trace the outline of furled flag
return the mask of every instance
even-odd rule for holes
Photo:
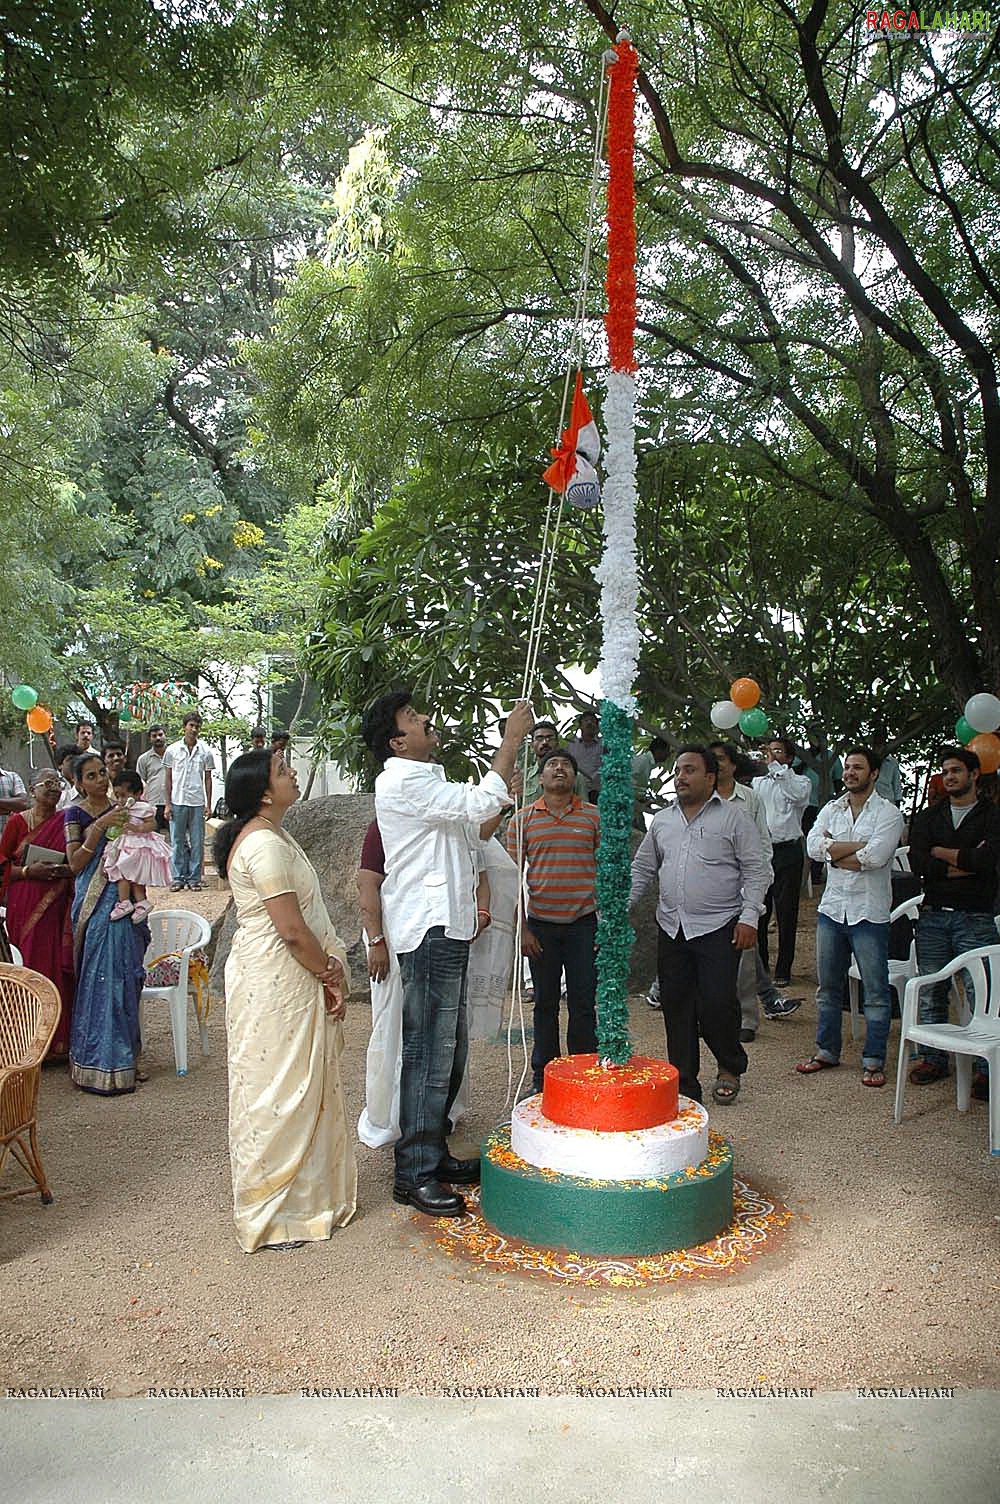
[[[582,373],[578,369],[571,407],[569,426],[563,431],[559,448],[552,450],[553,462],[544,472],[543,479],[556,492],[565,495],[570,504],[581,509],[592,509],[600,501],[600,487],[595,466],[600,457],[601,449],[599,434],[583,390]]]

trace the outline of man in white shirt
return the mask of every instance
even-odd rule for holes
[[[61,784],[60,798],[56,808],[61,811],[79,802],[81,796],[75,785],[74,776],[75,761],[80,754],[75,744],[63,744],[57,748],[54,756],[55,764],[60,774]]]
[[[214,754],[209,746],[199,738],[201,718],[195,711],[184,716],[182,739],[169,747],[165,755],[166,775],[164,817],[171,827],[173,880],[171,892],[187,888],[197,891],[203,889],[202,872],[206,810],[211,806],[212,779],[215,763]]]
[[[170,829],[163,815],[166,804],[167,769],[166,764],[166,734],[163,725],[154,725],[149,728],[150,748],[139,756],[136,763],[136,770],[143,781],[145,801],[157,807],[157,830]]]
[[[794,745],[789,738],[776,737],[766,744],[767,773],[753,780],[752,787],[763,807],[772,841],[773,881],[766,895],[764,909],[758,929],[759,948],[765,967],[769,965],[768,929],[773,908],[778,932],[778,952],[773,974],[776,986],[789,986],[794,956],[803,862],[802,817],[808,803],[811,787],[808,778],[793,771]]]
[[[479,1182],[479,1159],[459,1160],[450,1154],[446,1140],[448,1114],[462,1079],[467,1056],[466,981],[469,947],[477,932],[477,865],[474,849],[482,823],[492,822],[511,801],[508,787],[519,748],[533,721],[529,705],[520,701],[508,715],[502,743],[479,786],[449,783],[442,768],[433,760],[439,741],[430,719],[413,705],[409,690],[384,695],[366,712],[361,735],[382,769],[375,782],[376,817],[384,848],[386,877],[380,893],[386,937],[398,960],[403,991],[402,1048],[399,1113],[400,1136],[395,1146],[394,1200],[432,1215],[461,1216],[466,1208],[461,1196],[446,1187]]]
[[[759,1024],[761,1003],[766,1020],[776,1020],[789,1016],[800,1008],[804,997],[782,997],[764,964],[757,945],[741,953],[737,981],[737,991],[741,1013],[740,1042],[746,1044],[755,1040]],[[751,788],[737,781],[737,776],[748,764],[733,742],[721,740],[709,744],[718,764],[717,791],[722,799],[741,803],[753,819],[761,839],[762,850],[768,867],[767,884],[772,882],[772,843],[763,808]]]
[[[32,808],[34,801],[26,792],[24,782],[16,771],[0,768],[0,834],[3,829],[10,814]]]
[[[845,793],[822,808],[808,838],[809,857],[827,864],[827,878],[817,920],[818,1023],[816,1049],[812,1057],[795,1068],[802,1074],[811,1074],[840,1065],[843,1010],[852,955],[857,961],[864,992],[866,1035],[862,1053],[862,1083],[869,1087],[885,1086],[885,1057],[891,1018],[888,959],[891,900],[891,865],[904,823],[900,810],[875,792],[880,759],[870,748],[853,747],[845,754],[843,777]]]

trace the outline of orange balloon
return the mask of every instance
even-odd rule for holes
[[[986,774],[995,773],[1000,766],[1000,737],[993,733],[980,733],[973,737],[966,745],[968,750],[974,752],[979,758],[981,773]]]
[[[729,698],[742,710],[749,710],[757,705],[761,697],[761,690],[759,686],[752,678],[742,677],[737,679],[730,685]]]
[[[40,734],[44,734],[52,728],[53,720],[51,712],[43,706],[37,705],[26,714],[26,723],[31,731]]]

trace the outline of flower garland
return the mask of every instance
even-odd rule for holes
[[[602,651],[600,670],[602,691],[601,724],[603,744],[600,797],[601,843],[597,861],[598,935],[598,1048],[602,1060],[621,1066],[631,1057],[627,1000],[628,969],[633,935],[628,913],[633,795],[631,772],[632,721],[637,709],[633,691],[639,643],[637,623],[635,397],[636,250],[634,160],[637,53],[625,33],[621,33],[611,66],[608,111],[608,252],[606,324],[610,369],[604,413],[607,444],[602,560],[595,573],[601,587]]]

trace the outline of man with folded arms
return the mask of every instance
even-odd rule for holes
[[[716,788],[718,765],[714,754],[701,744],[680,748],[674,765],[675,800],[656,814],[632,862],[631,908],[657,877],[658,973],[669,1060],[678,1070],[680,1091],[700,1102],[703,1098],[699,1078],[699,1033],[717,1061],[718,1075],[712,1098],[723,1105],[735,1102],[749,1060],[740,1040],[740,1007],[736,996],[739,954],[757,943],[757,925],[769,873],[756,825],[739,802],[721,799]]]
[[[398,961],[403,992],[399,1138],[395,1145],[394,1199],[431,1215],[461,1216],[466,1208],[461,1196],[446,1187],[479,1182],[479,1159],[460,1160],[450,1154],[446,1140],[448,1113],[462,1080],[467,1056],[466,983],[469,947],[477,932],[477,866],[475,851],[482,824],[492,824],[511,801],[508,786],[519,748],[533,721],[529,705],[520,701],[509,714],[500,748],[479,785],[450,783],[434,759],[439,739],[429,717],[413,705],[411,691],[401,690],[380,697],[365,715],[361,735],[382,769],[375,782],[376,819],[383,841],[386,877],[380,893],[385,936]],[[370,946],[382,937],[368,936]]]
[[[827,877],[817,919],[818,1024],[814,1056],[795,1068],[807,1076],[840,1064],[843,1011],[852,956],[856,959],[864,991],[866,1035],[862,1053],[862,1083],[869,1087],[884,1087],[886,1078],[884,1069],[891,1014],[888,961],[891,897],[891,864],[904,825],[901,811],[875,792],[880,763],[873,749],[857,746],[846,751],[843,761],[844,794],[824,805],[810,831],[807,848],[810,859],[827,863]]]
[[[923,881],[924,901],[916,928],[917,962],[920,974],[935,973],[963,952],[997,942],[994,911],[1000,853],[1000,809],[979,794],[980,759],[967,747],[945,747],[941,757],[941,775],[946,798],[915,815],[910,829],[910,865]],[[924,1046],[908,1077],[916,1085],[928,1084],[948,1074],[948,1054]],[[939,1023],[947,1021],[949,982],[941,982],[920,992],[919,1022]],[[988,1070],[985,1060],[976,1060],[972,1089],[978,1099],[988,1098]],[[967,979],[967,996],[971,1008],[974,994]]]

